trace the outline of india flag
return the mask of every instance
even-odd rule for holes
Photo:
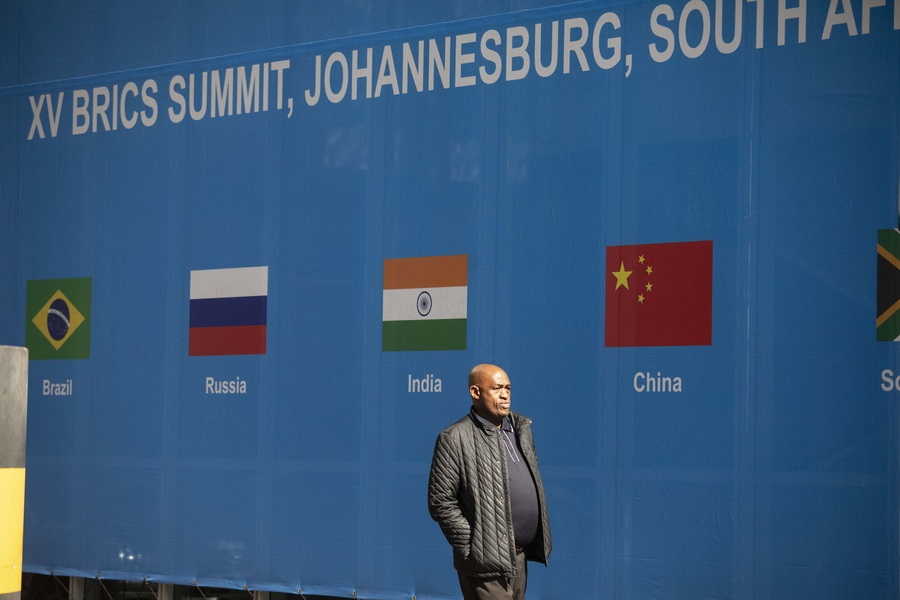
[[[384,261],[383,316],[383,351],[465,350],[466,346],[467,296],[467,255],[442,256],[388,259]]]
[[[190,309],[189,356],[266,354],[267,301],[268,287],[268,266],[216,269],[190,271]]]

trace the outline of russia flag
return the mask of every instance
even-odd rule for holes
[[[190,305],[189,356],[266,354],[268,266],[190,271]]]

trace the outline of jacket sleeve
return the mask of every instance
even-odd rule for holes
[[[444,535],[458,556],[463,559],[467,558],[470,550],[471,526],[461,510],[459,494],[462,482],[461,458],[459,454],[459,449],[454,447],[450,434],[442,432],[436,441],[429,479],[428,494],[428,504],[431,517],[439,524]]]

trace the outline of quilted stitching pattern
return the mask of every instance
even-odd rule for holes
[[[428,487],[428,503],[431,516],[440,526],[453,551],[455,568],[468,575],[485,577],[515,576],[515,553],[506,464],[502,454],[502,441],[497,431],[484,429],[468,415],[440,433],[436,440]],[[540,506],[541,526],[538,537],[527,551],[529,559],[546,563],[551,549],[551,540],[544,493],[530,428],[530,420],[516,413],[510,413],[510,418],[519,436],[523,454],[535,478]]]

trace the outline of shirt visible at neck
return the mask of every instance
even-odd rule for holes
[[[523,547],[531,543],[537,534],[539,511],[537,492],[532,473],[527,463],[523,458],[517,434],[508,418],[504,418],[499,429],[492,423],[480,416],[473,410],[475,417],[488,429],[492,429],[500,436],[505,449],[504,456],[506,461],[514,532],[516,545]]]

